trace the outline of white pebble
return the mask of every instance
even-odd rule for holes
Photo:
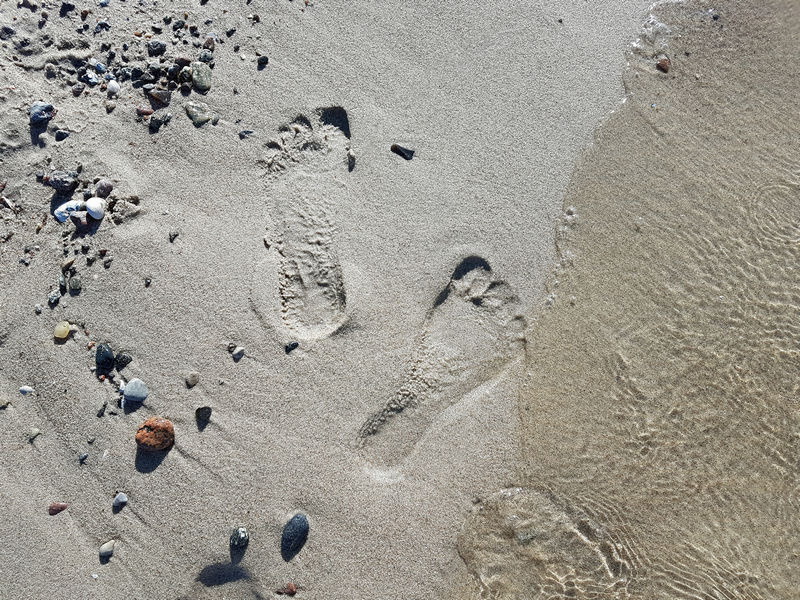
[[[19,388],[19,392],[23,395],[27,395],[34,392],[34,388],[31,387],[26,385]]]
[[[70,213],[80,210],[83,205],[83,201],[79,200],[70,200],[55,208],[54,215],[59,222],[65,222],[69,217]]]
[[[113,555],[115,543],[115,540],[111,540],[100,546],[99,553],[100,558],[109,558]]]
[[[95,219],[99,220],[103,219],[105,207],[105,203],[103,199],[96,197],[92,197],[86,201],[86,208],[89,215]]]
[[[107,85],[107,90],[110,95],[117,95],[120,91],[120,87],[119,83],[115,80],[111,80]]]

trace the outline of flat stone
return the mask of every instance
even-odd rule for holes
[[[143,403],[148,396],[148,391],[144,382],[137,378],[135,378],[126,383],[123,395],[123,403],[129,403],[139,404]]]
[[[191,64],[192,72],[192,81],[193,85],[198,92],[204,93],[210,90],[212,74],[211,68],[205,63],[200,61],[196,61]]]
[[[65,194],[71,194],[78,186],[77,172],[72,171],[68,172],[67,171],[55,170],[43,179],[45,183],[60,193]]]
[[[174,427],[171,421],[162,417],[151,417],[144,422],[139,428],[135,436],[138,447],[142,450],[151,452],[167,450],[173,446],[174,442]]]
[[[306,542],[309,534],[309,524],[306,516],[302,513],[298,513],[290,519],[283,529],[281,541],[281,556],[287,563],[298,554]]]
[[[196,127],[200,127],[212,120],[213,116],[214,116],[209,106],[203,102],[189,101],[184,104],[184,108],[190,119]]]
[[[31,387],[26,385],[19,388],[19,391],[21,395],[26,395],[30,394],[34,392],[34,388]]]

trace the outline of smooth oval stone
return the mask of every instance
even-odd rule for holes
[[[100,372],[107,372],[112,370],[114,366],[114,356],[113,352],[108,344],[99,344],[96,350],[96,354],[95,358],[97,367]]]
[[[113,501],[113,507],[118,510],[126,506],[129,500],[127,496],[124,492],[119,492],[115,497]]]
[[[210,89],[212,73],[211,69],[205,62],[196,61],[191,64],[192,72],[192,83],[196,90],[200,92],[206,92]]]
[[[125,386],[123,394],[124,400],[127,402],[138,403],[140,404],[144,402],[148,395],[148,391],[144,382],[137,378],[133,378]]]
[[[104,213],[105,209],[104,202],[101,198],[96,197],[92,197],[86,201],[86,209],[90,216],[95,219],[100,220],[104,217]]]
[[[27,395],[33,392],[34,392],[34,388],[30,386],[24,385],[26,386],[21,386],[19,389],[20,394],[25,395]]]
[[[55,326],[53,336],[57,339],[61,340],[65,339],[69,336],[70,332],[70,324],[66,321],[62,321]]]
[[[120,91],[120,84],[115,80],[111,80],[107,85],[107,92],[112,95],[117,95]]]
[[[100,558],[109,558],[113,555],[115,543],[115,540],[111,540],[100,546],[99,553]]]
[[[242,526],[234,528],[231,534],[230,539],[230,546],[234,548],[243,548],[247,546],[249,542],[249,534],[246,528]]]
[[[297,513],[285,526],[282,534],[281,545],[281,556],[287,562],[296,556],[300,551],[306,542],[309,534],[309,524],[306,516],[301,513]]]

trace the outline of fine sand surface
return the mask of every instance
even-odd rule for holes
[[[60,3],[0,3],[0,23],[16,30],[0,41],[0,184],[6,182],[0,211],[0,557],[0,598],[273,598],[289,582],[300,587],[296,596],[329,600],[453,598],[792,598],[797,587],[797,373],[798,142],[796,77],[786,63],[798,34],[797,11],[784,2],[667,4],[648,16],[648,2],[430,3],[235,2],[76,4],[61,17]],[[113,69],[199,57],[209,32],[216,32],[210,92],[173,90],[170,104],[142,120],[136,108],[151,106],[139,85],[125,80],[115,100],[97,85],[74,96],[75,70],[93,57]],[[51,212],[62,200],[36,178],[53,170],[79,171],[78,200],[101,176],[114,182],[102,222],[59,223]],[[177,439],[168,453],[138,453],[134,433],[153,414],[173,420]],[[282,526],[298,511],[309,517],[309,541],[290,562],[280,552]],[[93,344],[104,343],[134,359],[110,378],[97,377]],[[118,385],[135,378],[145,381],[150,393],[142,407],[119,407]],[[59,109],[46,131],[32,135],[27,108],[39,99]],[[195,128],[183,108],[186,102],[204,102],[219,119]],[[251,538],[243,557],[229,551],[228,537],[236,526],[246,526]],[[82,281],[80,293],[58,294],[61,271]],[[66,319],[74,330],[66,343],[54,343],[53,329]],[[167,42],[163,56],[146,56],[150,39]],[[198,427],[195,409],[212,406],[210,424]],[[394,143],[416,151],[410,162],[389,150]],[[123,490],[130,504],[115,513],[111,500]],[[99,547],[116,539],[113,557],[100,561]],[[173,45],[173,24],[181,18],[187,28]],[[50,517],[51,502],[67,502],[67,510]],[[664,55],[672,60],[667,74],[655,67]],[[158,132],[147,123],[171,113]],[[228,345],[245,349],[235,361]]]

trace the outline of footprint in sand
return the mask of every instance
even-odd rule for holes
[[[278,311],[283,326],[291,339],[310,340],[326,337],[341,327],[346,321],[346,296],[341,267],[335,252],[333,239],[335,231],[332,214],[341,197],[346,193],[346,177],[356,164],[350,145],[350,128],[346,111],[339,107],[318,109],[312,117],[301,115],[280,129],[280,135],[267,144],[267,153],[263,163],[267,171],[274,229],[265,239],[265,244],[274,254],[257,266],[254,272],[255,310],[265,317],[274,310]],[[277,268],[277,305],[273,305],[274,289],[272,282]]]
[[[439,293],[427,315],[416,343],[404,383],[381,409],[363,424],[358,433],[360,444],[370,449],[384,462],[394,463],[406,456],[440,413],[473,389],[496,376],[510,360],[522,352],[525,345],[525,323],[517,296],[508,284],[495,275],[487,261],[477,256],[468,256],[457,265],[444,289]]]

